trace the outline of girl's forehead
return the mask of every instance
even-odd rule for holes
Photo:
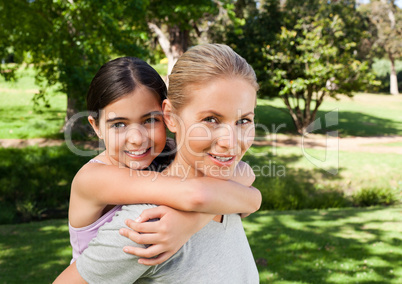
[[[161,104],[159,96],[153,92],[145,88],[139,89],[131,93],[126,95],[107,105],[102,112],[103,113],[109,115],[107,116],[114,115],[120,116],[135,117],[142,116],[147,113],[161,110]]]

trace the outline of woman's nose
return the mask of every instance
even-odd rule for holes
[[[220,128],[218,137],[216,140],[217,145],[223,148],[230,149],[236,148],[236,147],[238,143],[238,135],[235,128],[234,130],[230,125],[222,125]]]

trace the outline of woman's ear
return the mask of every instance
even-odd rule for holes
[[[98,137],[98,138],[103,139],[102,134],[101,136],[100,130],[97,124],[96,125],[96,121],[94,117],[90,116],[88,116],[88,120],[92,127]]]
[[[173,111],[173,107],[169,99],[165,99],[162,104],[162,108],[164,120],[165,123],[168,128],[172,133],[176,133],[177,129],[177,120],[175,119],[175,115]]]

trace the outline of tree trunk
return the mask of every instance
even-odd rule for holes
[[[60,131],[61,133],[65,133],[66,140],[68,135],[71,139],[71,135],[83,137],[87,136],[90,132],[91,127],[87,122],[87,112],[79,112],[76,106],[76,99],[68,97],[67,100],[67,108],[64,125]]]
[[[181,30],[178,26],[172,26],[174,27],[169,27],[169,35],[171,50],[171,52],[173,56],[173,61],[174,61],[171,66],[172,69],[174,65],[177,61],[180,56],[188,49],[189,37],[189,31],[185,30]],[[169,73],[169,75],[171,70],[170,68]]]
[[[398,85],[396,68],[395,67],[395,60],[391,53],[389,53],[389,58],[391,62],[390,79],[390,93],[393,95],[399,95]]]
[[[168,29],[169,35],[169,39],[163,32],[160,27],[153,23],[148,23],[148,27],[157,35],[158,41],[162,48],[168,60],[168,76],[172,70],[174,65],[177,61],[180,56],[186,51],[188,47],[189,37],[189,31],[183,31],[177,26],[169,27]]]

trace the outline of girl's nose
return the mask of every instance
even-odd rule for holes
[[[143,127],[133,127],[128,130],[126,134],[126,139],[128,143],[133,144],[139,146],[143,145],[147,140],[147,136],[148,137],[146,129]]]

